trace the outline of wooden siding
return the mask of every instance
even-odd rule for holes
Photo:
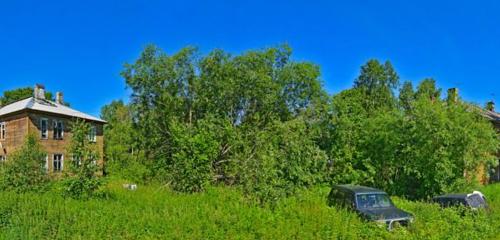
[[[6,136],[4,140],[0,139],[0,143],[1,143],[4,149],[0,149],[0,155],[4,155],[8,156],[12,153],[22,145],[25,139],[25,137],[28,132],[28,117],[26,113],[19,113],[17,114],[0,118],[0,123],[4,122],[6,125]]]

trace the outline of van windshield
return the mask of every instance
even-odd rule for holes
[[[387,194],[379,193],[375,194],[360,194],[356,195],[358,208],[362,209],[369,208],[385,208],[392,207],[393,205],[390,199]]]

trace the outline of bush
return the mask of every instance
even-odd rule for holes
[[[72,136],[70,145],[68,150],[71,154],[73,159],[71,163],[70,171],[63,180],[64,190],[64,195],[75,198],[88,198],[93,195],[94,191],[98,190],[101,185],[101,181],[96,174],[99,169],[97,159],[100,159],[94,144],[90,143],[88,135],[90,132],[90,125],[83,120],[77,120],[73,122],[72,129]]]
[[[115,166],[113,165],[111,173],[112,176],[116,178],[122,178],[137,183],[146,183],[150,181],[152,177],[152,174],[149,168],[137,160],[129,160],[125,166]]]
[[[63,195],[67,197],[76,198],[87,199],[93,196],[94,192],[98,190],[102,185],[102,181],[97,178],[91,178],[80,176],[69,176],[62,180],[63,190]]]
[[[1,179],[0,184],[0,188],[4,190],[20,192],[35,191],[39,191],[43,190],[47,187],[48,179],[47,171],[45,168],[45,160],[47,155],[42,149],[34,135],[28,135],[22,147],[10,156],[10,157],[0,168]]]
[[[282,198],[293,194],[300,189],[311,187],[324,181],[326,174],[327,155],[323,151],[316,146],[307,124],[301,119],[284,122],[276,122],[267,128],[249,135],[247,140],[242,142],[243,145],[237,151],[242,153],[236,155],[239,168],[238,180],[247,194],[256,198],[262,203],[270,202],[274,202]]]
[[[173,123],[172,128],[173,150],[172,163],[170,167],[170,173],[172,177],[171,184],[174,190],[185,192],[200,192],[213,181],[212,163],[215,159],[218,153],[219,144],[215,138],[215,134],[207,129],[211,127],[209,121],[199,121],[195,127],[183,124]]]
[[[413,106],[412,113],[408,115],[397,112],[387,112],[376,115],[365,124],[361,147],[362,158],[367,159],[376,170],[377,174],[374,178],[373,184],[394,194],[414,199],[424,199],[444,192],[461,189],[467,186],[474,186],[477,168],[483,164],[487,166],[499,162],[494,154],[498,146],[498,138],[491,124],[485,120],[480,118],[478,113],[468,110],[467,106],[459,103],[451,106],[442,102],[434,102],[424,98],[416,101]],[[468,177],[464,178],[464,172]]]

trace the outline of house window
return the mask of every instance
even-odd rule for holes
[[[53,125],[54,128],[53,133],[53,138],[56,139],[63,139],[64,130],[63,126],[63,122],[59,120],[54,120]]]
[[[49,169],[49,156],[47,155],[45,155],[44,160],[44,167],[45,171],[48,171]]]
[[[54,154],[53,159],[53,171],[56,172],[61,172],[63,168],[63,155],[61,154]]]
[[[41,138],[44,139],[48,139],[48,119],[42,118],[40,124]]]
[[[90,160],[91,160],[92,165],[95,166],[97,165],[97,161],[96,156],[91,156]]]
[[[6,138],[6,124],[7,123],[3,122],[1,123],[0,124],[0,139],[3,140]]]
[[[89,137],[89,141],[92,142],[96,142],[97,133],[97,129],[96,126],[92,125],[90,129]]]
[[[81,156],[77,156],[73,155],[72,157],[73,163],[74,161],[75,166],[81,166],[82,162],[81,161]]]
[[[72,156],[73,164],[74,162],[75,166],[79,166],[78,167],[82,165],[82,157],[80,156]],[[96,156],[92,156],[88,159],[90,160],[92,165],[97,165],[97,161],[95,157]]]

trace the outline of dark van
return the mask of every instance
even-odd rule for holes
[[[366,220],[386,224],[388,229],[391,230],[396,222],[403,226],[406,226],[413,221],[413,216],[409,213],[395,207],[388,194],[381,190],[373,188],[353,185],[334,185],[328,197],[328,204],[331,206],[340,206],[356,212],[361,217]]]

